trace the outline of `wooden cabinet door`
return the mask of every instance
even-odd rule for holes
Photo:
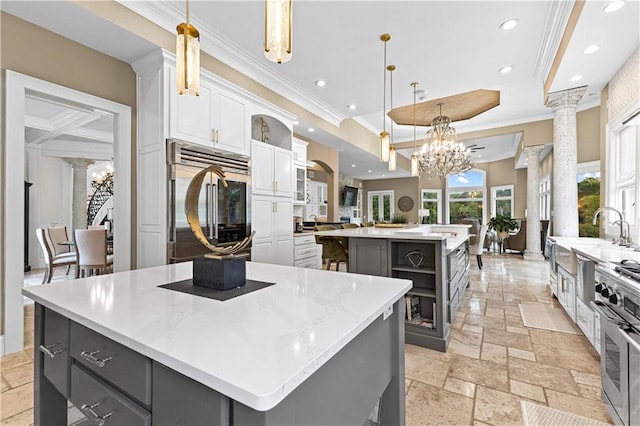
[[[264,143],[253,140],[251,143],[252,147],[251,152],[251,168],[252,190],[252,194],[273,195],[275,187],[274,182],[274,164],[273,157],[274,147]]]
[[[171,137],[194,143],[211,147],[213,146],[212,124],[210,120],[211,116],[211,106],[210,102],[212,94],[212,88],[205,83],[201,83],[200,88],[200,96],[178,95],[176,88],[176,81],[175,68],[170,67],[170,86],[168,90],[170,94],[169,131]]]

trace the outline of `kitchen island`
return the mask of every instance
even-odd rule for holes
[[[409,225],[403,228],[368,227],[316,232],[317,236],[348,238],[349,252],[349,271],[355,273],[409,279],[413,282],[413,287],[406,296],[405,339],[409,343],[445,352],[451,337],[451,326],[460,302],[469,283],[468,231],[471,225],[460,224],[458,225]]]
[[[158,286],[192,278],[191,262],[75,280],[58,284],[25,288],[22,293],[35,301],[35,424],[65,424],[68,399],[96,424],[220,424],[224,425],[345,424],[362,425],[379,401],[380,424],[404,424],[404,294],[411,288],[410,281],[247,262],[247,279],[275,284],[225,301],[211,300]]]

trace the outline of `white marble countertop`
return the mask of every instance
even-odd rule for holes
[[[274,407],[408,291],[412,285],[411,281],[388,278],[247,262],[247,278],[277,284],[224,302],[161,288],[157,285],[192,278],[192,262],[178,264],[124,272],[25,288],[23,294],[41,304],[256,410],[265,411]]]
[[[469,238],[468,231],[471,225],[460,224],[458,225],[408,225],[404,228],[384,228],[368,227],[354,228],[315,232],[316,235],[367,238],[394,239],[444,241],[446,249],[452,249],[457,247]]]
[[[554,240],[556,244],[571,250],[598,263],[615,262],[619,262],[625,259],[632,259],[640,262],[640,252],[630,248],[613,244],[609,241],[598,238],[574,237],[561,237],[553,236],[549,238]]]

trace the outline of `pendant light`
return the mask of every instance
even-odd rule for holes
[[[386,90],[387,54],[386,56],[387,48],[387,43],[391,38],[390,34],[385,34],[380,35],[380,39],[384,44],[384,65],[383,74],[384,78],[383,83],[383,129],[380,135],[380,162],[389,162],[389,134],[386,130]]]
[[[410,84],[413,88],[413,129],[414,147],[414,151],[411,157],[411,177],[419,177],[419,158],[416,143],[416,87],[420,83],[414,82]]]
[[[391,119],[390,128],[390,141],[389,156],[388,171],[395,171],[397,163],[397,154],[396,149],[393,143],[394,139],[393,124],[395,123]],[[393,110],[393,72],[396,68],[395,65],[389,65],[387,68],[390,74],[390,109]]]
[[[278,63],[287,63],[292,57],[292,0],[265,0],[265,55],[270,61]]]
[[[195,96],[199,96],[200,58],[199,33],[197,29],[189,23],[189,5],[188,0],[186,0],[186,22],[177,25],[176,55],[176,80],[177,90],[180,95],[185,94]]]

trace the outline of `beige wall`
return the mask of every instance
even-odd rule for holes
[[[132,181],[136,181],[136,148],[136,103],[135,74],[129,65],[120,61],[10,15],[1,12],[1,65],[3,81],[6,70],[11,70],[130,106],[132,110],[132,162],[131,167]],[[131,219],[132,229],[136,229],[135,214],[136,185],[129,189],[133,213]],[[131,263],[135,268],[136,252],[135,233],[131,235]],[[4,176],[4,157],[0,165],[2,176]],[[2,208],[2,224],[7,209]],[[0,299],[0,311],[3,311],[4,302]],[[1,137],[4,154],[4,130]],[[4,229],[0,237],[5,245]],[[0,283],[3,295],[5,283]],[[0,312],[0,323],[4,317],[4,313]]]
[[[577,135],[577,159],[578,163],[596,161],[601,158],[600,149],[600,138],[601,140],[600,130],[601,126],[600,121],[600,106],[576,113]]]
[[[295,137],[308,142],[307,151],[307,160],[316,162],[322,167],[327,174],[326,180],[327,182],[327,221],[332,222],[338,221],[339,189],[339,151],[305,138],[296,134]]]
[[[363,221],[372,221],[368,214],[368,191],[394,190],[394,214],[402,214],[406,216],[409,223],[417,223],[418,219],[417,211],[420,199],[420,193],[418,183],[418,179],[413,176],[408,178],[383,179],[377,180],[371,180],[363,181]],[[402,212],[398,207],[398,200],[403,196],[409,196],[414,202],[414,206],[412,210],[408,212]]]

